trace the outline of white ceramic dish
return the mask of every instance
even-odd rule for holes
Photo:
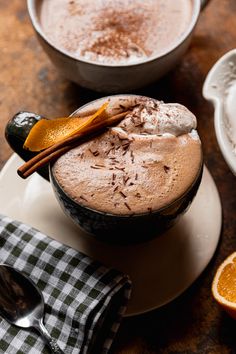
[[[77,228],[64,214],[60,209],[52,191],[50,184],[36,174],[24,181],[17,176],[16,170],[23,162],[15,153],[8,161],[0,173],[0,213],[29,224],[57,240],[85,253],[109,266],[114,267],[130,275],[133,285],[133,291],[127,312],[127,316],[139,314],[155,309],[168,303],[179,295],[192,284],[205,268],[214,254],[221,233],[221,202],[214,181],[206,168],[204,168],[203,180],[196,197],[187,213],[182,218],[175,227],[162,236],[152,241],[134,246],[112,246],[98,242]]]
[[[79,59],[70,54],[69,52],[55,46],[46,36],[41,27],[38,14],[38,10],[41,0],[27,0],[28,10],[32,24],[40,43],[48,56],[58,70],[66,77],[82,86],[96,91],[113,93],[122,92],[128,92],[149,84],[162,76],[175,66],[186,51],[189,45],[202,8],[207,4],[208,0],[193,0],[193,15],[190,25],[173,47],[163,54],[158,56],[154,56],[137,63],[131,64],[116,65],[108,64],[103,64],[81,58]]]
[[[236,102],[236,49],[233,49],[218,60],[207,75],[203,88],[203,96],[214,104],[214,123],[217,140],[223,156],[234,175],[236,175],[236,108],[235,110]]]

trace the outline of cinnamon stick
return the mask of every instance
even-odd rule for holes
[[[86,127],[84,131],[79,132],[69,137],[64,139],[48,148],[39,153],[31,159],[23,164],[17,171],[18,175],[24,179],[28,177],[33,173],[45,165],[56,159],[68,151],[72,148],[84,142],[86,138],[91,138],[98,134],[102,133],[107,127],[111,126],[120,122],[130,111],[126,111],[115,115],[105,119],[95,124]]]

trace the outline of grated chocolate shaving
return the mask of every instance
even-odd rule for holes
[[[171,168],[165,165],[163,166],[165,173],[169,173],[168,172],[170,169]]]
[[[127,209],[131,211],[131,209],[129,205],[125,202],[124,204],[127,208]]]
[[[105,165],[99,164],[95,164],[95,167],[105,168]]]
[[[125,177],[126,176],[123,176],[123,180],[124,186],[130,178],[129,176]]]
[[[106,151],[106,155],[110,155],[108,154],[113,150],[114,152],[115,148],[113,147],[110,148],[110,149]]]
[[[130,145],[130,142],[129,141],[123,144],[122,145],[123,149],[124,148]]]
[[[121,191],[119,191],[120,195],[124,198],[128,197]]]
[[[97,155],[98,157],[99,153],[97,150],[95,151],[90,150],[92,149],[88,149],[92,155],[96,157]]]
[[[125,167],[121,167],[123,168],[115,166],[115,169],[119,170],[123,172],[125,171]]]
[[[87,202],[88,202],[88,201],[82,194],[79,198]]]
[[[131,160],[133,164],[134,162],[134,155],[132,150],[131,149],[130,156],[131,154]]]

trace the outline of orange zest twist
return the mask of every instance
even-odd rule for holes
[[[37,152],[41,151],[79,132],[83,132],[84,129],[89,126],[100,121],[100,120],[105,119],[105,111],[108,105],[108,102],[105,102],[93,115],[86,117],[77,117],[57,118],[52,120],[44,119],[39,120],[32,128],[27,138],[26,139],[23,147],[28,150]]]

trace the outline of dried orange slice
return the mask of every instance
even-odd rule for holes
[[[104,119],[104,114],[108,104],[106,101],[92,116],[82,118],[76,117],[58,118],[50,120],[46,119],[41,119],[34,125],[24,143],[24,148],[33,151],[40,151],[45,149],[76,133],[93,124],[101,119]]]
[[[218,268],[213,281],[212,286],[212,292],[215,299],[219,304],[222,308],[228,312],[230,316],[236,319],[236,251],[234,253],[227,257],[223,263]]]

